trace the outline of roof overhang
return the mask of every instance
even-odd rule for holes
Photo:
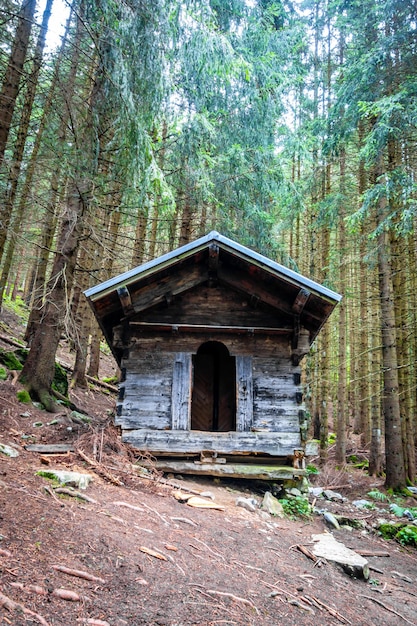
[[[150,307],[164,300],[169,304],[169,299],[204,282],[217,281],[235,290],[244,292],[250,298],[260,300],[293,318],[309,331],[311,343],[341,298],[339,294],[320,284],[216,232],[212,231],[207,235],[159,257],[88,289],[85,294],[112,350],[112,329],[123,320],[129,319]]]

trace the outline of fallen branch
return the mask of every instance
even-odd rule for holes
[[[228,598],[232,600],[249,606],[254,609],[257,615],[260,615],[259,611],[255,605],[249,600],[235,595],[231,593],[213,590],[206,590],[207,594]],[[197,586],[196,591],[202,592]]]
[[[48,622],[40,615],[30,610],[20,603],[16,602],[0,592],[0,606],[2,606],[10,612],[15,611],[19,611],[26,615],[29,615],[37,619],[39,623],[43,626],[50,626]]]
[[[84,617],[77,619],[77,622],[81,624],[89,624],[92,626],[110,626],[109,622],[105,622],[101,619],[87,618]]]
[[[86,596],[81,596],[77,593],[71,590],[70,590],[59,588],[52,590],[52,595],[61,599],[69,601],[78,602],[87,600]]]
[[[351,622],[337,611],[331,607],[325,604],[324,602],[317,598],[313,596],[312,597],[307,595],[303,597],[307,598],[305,599],[312,601],[319,608],[323,607],[324,609],[328,611],[330,615],[331,615],[343,623],[351,624]]]
[[[188,524],[194,527],[198,527],[198,524],[188,518],[182,517],[172,517],[170,518],[172,521],[176,521]]]
[[[106,478],[113,484],[117,486],[123,486],[123,482],[106,469],[104,466],[90,458],[80,449],[75,450],[79,456],[91,466],[100,474]]]
[[[39,595],[46,596],[48,595],[48,591],[44,588],[38,585],[29,585],[26,587],[22,584],[24,583],[16,582],[11,582],[10,585],[11,586],[20,590],[27,592],[35,593]]]
[[[322,565],[322,559],[319,558],[312,553],[309,549],[304,546],[300,544],[297,544],[296,547],[297,549],[310,559],[319,567]]]
[[[11,552],[5,549],[0,549],[0,556],[6,557],[10,557],[12,556]]]
[[[60,487],[55,489],[55,493],[63,494],[68,496],[75,497],[92,504],[98,504],[97,501],[90,497],[76,490],[69,488]]]
[[[124,507],[140,512],[144,512],[144,509],[140,507],[121,501],[117,501],[112,503],[116,506],[119,506]]]
[[[35,593],[42,596],[46,596],[51,595],[65,600],[79,602],[88,600],[88,598],[84,596],[81,596],[77,593],[71,590],[59,588],[53,589],[51,593],[45,588],[38,585],[31,585],[25,586],[21,583],[17,582],[13,582],[9,584],[15,588],[17,588],[27,593]]]
[[[394,614],[412,626],[415,626],[415,623],[410,621],[404,616],[385,604],[381,601],[376,598],[361,594],[360,593],[361,597],[362,597],[372,601],[376,603],[382,607],[389,612],[393,613]]]
[[[161,560],[166,561],[168,560],[165,555],[162,554],[154,550],[152,550],[143,546],[140,546],[139,549],[142,552],[148,555],[158,559]]]
[[[61,507],[65,507],[65,503],[63,501],[56,497],[56,496],[53,491],[49,486],[45,485],[44,488],[44,489]]]
[[[52,568],[57,571],[59,571],[68,575],[81,578],[89,581],[96,582],[103,584],[106,582],[103,578],[98,577],[88,572],[83,571],[69,568],[65,566],[57,564],[59,565],[52,565]]]

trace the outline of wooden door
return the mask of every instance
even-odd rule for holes
[[[231,357],[225,345],[218,342],[207,342],[201,346],[197,353],[193,358],[193,386],[191,406],[191,429],[196,430],[225,432],[236,430],[236,367],[235,358]]]

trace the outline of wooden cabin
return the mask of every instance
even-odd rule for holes
[[[329,289],[213,231],[206,236],[87,290],[86,295],[122,373],[115,423],[121,426],[123,441],[156,457],[158,468],[184,473],[275,478],[291,478],[304,473],[299,458],[313,449],[307,441],[308,421],[303,402],[300,362],[341,297]]]

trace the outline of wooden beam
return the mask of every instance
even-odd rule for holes
[[[200,265],[184,268],[175,274],[162,277],[148,285],[143,285],[131,291],[131,297],[135,313],[138,313],[158,304],[163,303],[167,304],[169,300],[178,295],[195,287],[209,279],[208,270]]]
[[[305,470],[295,469],[289,466],[285,466],[232,463],[197,463],[183,461],[159,460],[152,463],[152,467],[163,472],[170,472],[178,474],[207,475],[231,478],[245,478],[255,480],[286,480],[301,479],[305,474]]]
[[[199,454],[203,451],[212,451],[222,455],[227,454],[249,455],[256,454],[265,454],[275,457],[284,457],[293,455],[295,449],[299,449],[301,445],[300,432],[237,432],[233,431],[225,433],[202,431],[163,430],[141,429],[135,430],[123,430],[122,440],[140,450],[146,450],[156,455],[166,456],[180,454],[184,455],[193,454]]]
[[[305,305],[307,302],[310,296],[310,292],[308,290],[304,289],[300,289],[299,293],[298,293],[292,306],[292,309],[295,314],[300,315],[301,315]]]
[[[268,327],[229,326],[224,326],[197,324],[173,324],[153,322],[137,322],[135,321],[130,323],[130,327],[141,332],[165,332],[178,334],[179,333],[189,333],[214,332],[222,334],[233,334],[254,336],[254,334],[265,335],[288,335],[293,332],[293,328],[287,327],[280,328]]]
[[[127,286],[122,286],[117,289],[117,293],[123,310],[124,316],[127,316],[135,312],[134,311],[130,293]]]

